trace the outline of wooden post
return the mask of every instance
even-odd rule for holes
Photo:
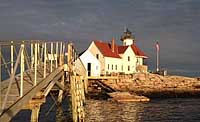
[[[39,117],[40,105],[35,105],[32,109],[31,118],[31,122],[39,122],[38,119]]]
[[[24,42],[22,42],[21,46],[22,50],[20,56],[21,54],[20,67],[20,97],[24,96],[23,95],[23,81],[24,67]]]
[[[44,44],[44,72],[43,76],[45,79],[46,75],[46,62],[47,58],[46,60],[47,56],[47,52],[46,45],[46,41]]]
[[[80,78],[80,84],[81,90],[81,94],[83,105],[85,102],[85,89],[84,91],[85,87],[84,89],[85,85],[84,87],[84,82],[83,78]]]
[[[13,73],[14,69],[14,52],[13,41],[11,41],[11,75]]]
[[[65,50],[65,42],[63,45],[62,51],[63,59],[63,64],[64,62]]]
[[[59,90],[58,98],[58,102],[61,103],[62,102],[63,94],[63,90]],[[62,75],[61,81],[61,85],[64,86],[64,72]]]
[[[56,69],[58,66],[58,59],[57,61],[58,55],[58,42],[56,42],[56,57],[55,55],[56,60],[55,58],[56,64]]]
[[[33,69],[34,61],[33,48],[33,42],[31,42],[31,69]]]
[[[62,49],[62,41],[60,47],[60,52],[59,57],[60,55],[59,60],[60,60],[59,65],[61,65],[59,66],[64,65],[64,53]],[[58,102],[61,103],[62,102],[63,94],[63,90],[59,90],[58,98]],[[64,79],[65,81],[64,76],[64,72],[61,79],[61,81],[60,81],[62,86],[64,86]],[[56,44],[56,55],[58,55],[58,41]],[[58,64],[57,61],[58,56],[56,59],[56,68]]]
[[[65,64],[65,59],[64,61],[65,53],[65,45],[66,47],[65,43],[63,43],[62,54],[62,63]]]
[[[74,66],[76,57],[76,53],[74,49],[73,50],[73,46],[71,42],[69,45],[68,43],[68,68],[69,68],[68,70],[70,77],[71,94],[72,106],[73,121],[76,122],[81,122],[79,121],[83,122],[84,120],[85,115],[84,112],[84,105],[85,99],[84,90],[83,77],[79,76],[76,76],[76,72],[74,70]]]
[[[59,60],[59,64],[61,67],[62,63],[62,42],[60,42],[60,50],[59,57],[60,55]]]
[[[35,59],[34,63],[35,67],[34,65],[34,87],[37,83],[37,43],[35,43],[35,47],[34,56],[34,61]]]
[[[73,121],[76,122],[77,122],[77,115],[76,108],[77,110],[76,105],[76,99],[75,95],[76,97],[75,90],[75,76],[72,75],[72,62],[71,64],[72,58],[72,43],[69,43],[68,46],[68,53],[67,57],[68,55],[67,59],[68,69],[68,73],[70,80],[70,90],[71,96],[72,110]]]
[[[43,61],[44,53],[44,48],[45,42],[42,42],[41,44],[42,46],[40,50],[40,61],[42,62]]]
[[[53,43],[51,41],[51,55],[50,64],[51,62],[50,67],[50,72],[52,72],[53,68]]]
[[[69,43],[68,46],[68,59],[67,57],[68,62],[67,60],[68,67],[69,69],[67,70],[71,73],[73,68],[72,63],[72,52],[73,54],[72,49],[72,43]]]
[[[82,79],[80,76],[76,76],[76,82],[75,80],[76,87],[75,91],[76,93],[75,97],[76,95],[77,107],[78,120],[80,121],[84,121],[85,114],[84,113],[84,105],[83,107],[85,100],[84,89]]]
[[[80,121],[83,122],[85,117],[84,109],[83,105],[84,107],[84,102],[85,98],[84,93],[83,82],[81,81],[81,77],[79,76],[73,76],[75,75],[71,76],[71,95],[72,105],[73,121],[76,122]]]
[[[86,78],[84,78],[84,87],[85,93],[88,93],[88,79]]]
[[[40,52],[39,41],[37,43],[37,53],[38,55],[37,54],[38,57],[37,63],[38,62],[37,64],[40,64]]]
[[[78,118],[77,113],[77,105],[76,94],[75,90],[76,92],[75,88],[76,90],[75,86],[76,88],[75,84],[75,80],[76,82],[75,76],[71,76],[71,80],[70,84],[71,88],[71,95],[72,105],[72,109],[73,121],[75,122],[79,121],[78,120],[77,116]]]

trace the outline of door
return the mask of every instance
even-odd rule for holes
[[[91,76],[91,63],[88,63],[87,66],[88,76]]]

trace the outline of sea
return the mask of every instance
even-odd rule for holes
[[[200,122],[200,98],[167,98],[163,99],[159,98],[154,98],[149,102],[138,102],[122,103],[118,103],[111,100],[99,99],[87,99],[85,106],[85,122]],[[49,96],[46,104],[42,105],[40,112],[39,122],[72,122],[72,118],[70,110],[70,103],[69,99],[65,99],[60,107],[57,106]],[[18,113],[17,116],[12,119],[12,122],[30,122],[30,111],[25,110]]]

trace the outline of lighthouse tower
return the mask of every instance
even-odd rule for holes
[[[125,29],[127,30],[125,30],[123,35],[121,37],[121,41],[123,42],[123,46],[128,46],[133,44],[135,40],[133,34],[132,36],[132,32],[128,30],[128,28]]]

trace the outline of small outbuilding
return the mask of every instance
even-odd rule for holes
[[[83,63],[83,64],[87,71],[87,76],[100,76],[100,71],[101,69],[99,60],[88,50],[84,51],[81,55],[80,58]]]

